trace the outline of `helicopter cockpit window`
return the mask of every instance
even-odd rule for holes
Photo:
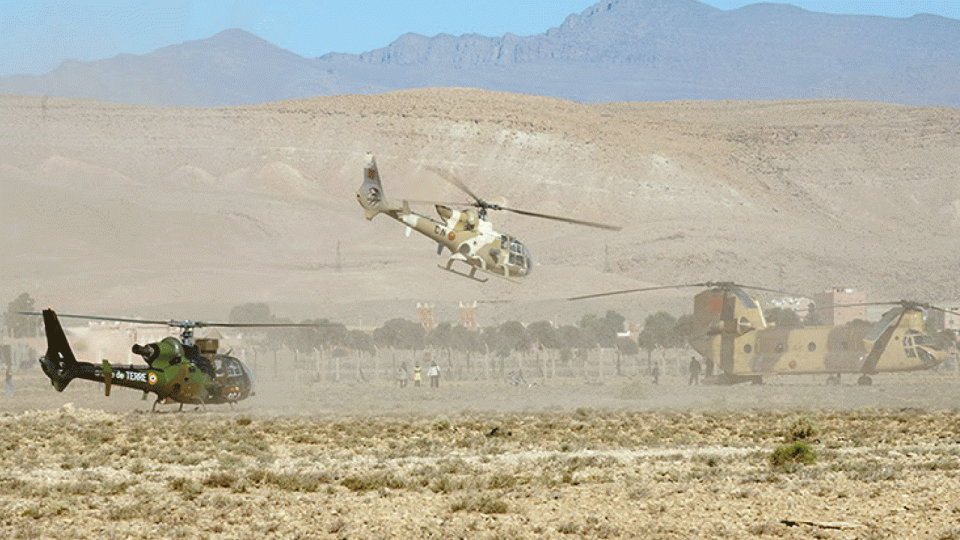
[[[509,239],[506,235],[502,235],[501,238],[501,249],[506,249],[509,243]]]
[[[518,240],[511,238],[509,256],[509,263],[522,268],[529,268],[530,259],[527,251],[524,245]]]
[[[226,364],[226,375],[229,377],[238,377],[242,375],[242,370],[238,363],[229,360]]]

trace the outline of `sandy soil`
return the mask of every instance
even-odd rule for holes
[[[743,538],[902,538],[947,539],[960,537],[960,424],[955,401],[960,382],[953,374],[929,373],[904,377],[882,376],[874,387],[828,387],[811,380],[782,379],[764,386],[688,387],[675,377],[656,387],[644,380],[610,379],[600,386],[564,379],[522,388],[494,382],[445,383],[438,389],[351,384],[291,385],[274,380],[236,410],[149,413],[134,391],[104,398],[93,384],[74,386],[58,395],[37,376],[18,380],[18,396],[0,398],[0,430],[4,444],[0,482],[0,535],[9,538]],[[799,440],[815,453],[811,463],[772,464],[774,450]]]
[[[461,89],[427,89],[376,96],[346,96],[223,109],[155,108],[36,97],[0,96],[0,300],[24,293],[63,312],[223,321],[234,305],[267,301],[276,315],[293,319],[326,318],[369,329],[393,317],[415,318],[417,302],[434,303],[439,321],[456,321],[459,301],[480,301],[479,324],[550,319],[562,325],[611,308],[636,321],[661,309],[689,313],[692,290],[571,304],[565,297],[621,288],[727,279],[806,294],[837,286],[857,286],[875,301],[906,298],[937,303],[960,300],[960,242],[960,110],[849,102],[691,102],[585,105],[553,99]],[[397,388],[383,384],[307,384],[268,379],[238,410],[152,414],[133,391],[103,398],[96,385],[77,383],[58,395],[37,371],[17,374],[17,395],[0,397],[0,538],[771,538],[960,538],[960,422],[957,415],[957,380],[952,374],[880,375],[874,387],[826,387],[820,379],[772,380],[765,386],[691,389],[675,378],[655,387],[646,380],[553,380],[522,388],[495,382],[447,382],[440,390]],[[533,251],[537,270],[520,286],[495,279],[483,286],[437,270],[433,246],[383,219],[365,222],[354,198],[366,150],[377,154],[388,196],[459,201],[460,194],[425,168],[448,168],[493,202],[625,225],[615,234],[507,215],[495,216],[497,227],[521,237]],[[816,454],[810,462],[774,466],[770,458],[779,446],[803,442]]]

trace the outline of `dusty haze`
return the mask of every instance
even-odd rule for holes
[[[936,302],[960,298],[957,269],[960,216],[960,110],[841,101],[628,103],[588,105],[548,98],[464,89],[431,89],[367,96],[345,96],[220,109],[156,108],[37,97],[0,97],[0,178],[3,182],[1,299],[28,292],[42,305],[97,314],[223,318],[232,306],[248,301],[267,301],[279,316],[334,318],[367,326],[395,316],[414,317],[416,302],[434,302],[442,319],[454,320],[458,301],[511,300],[481,306],[481,324],[509,318],[577,320],[584,311],[614,309],[636,318],[666,306],[676,313],[690,309],[690,291],[569,304],[567,296],[618,288],[727,279],[807,294],[838,285],[861,287],[872,301],[905,298]],[[614,233],[506,214],[493,214],[496,226],[523,239],[533,252],[537,269],[521,286],[495,279],[483,285],[442,272],[433,245],[382,216],[367,223],[354,197],[366,150],[376,153],[388,196],[415,199],[466,200],[425,166],[449,169],[485,198],[530,210],[622,224],[623,232]]]

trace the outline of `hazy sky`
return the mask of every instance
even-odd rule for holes
[[[48,72],[65,59],[98,60],[124,53],[145,54],[163,46],[209,37],[227,28],[241,28],[303,56],[314,57],[329,52],[358,53],[385,46],[404,33],[413,32],[429,36],[440,33],[497,36],[510,32],[520,35],[536,34],[561,24],[568,15],[582,12],[596,0],[485,0],[466,3],[443,0],[416,0],[408,2],[373,0],[183,1],[179,0],[141,1],[12,2],[0,0],[0,75]],[[789,3],[813,11],[907,17],[920,13],[932,13],[960,20],[960,3],[956,0],[895,0],[881,1],[797,0]],[[758,2],[754,1],[706,0],[709,5],[727,10]]]

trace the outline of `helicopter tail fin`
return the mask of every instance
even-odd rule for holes
[[[59,391],[63,391],[69,383],[77,375],[78,363],[70,346],[63,329],[55,312],[48,308],[42,312],[48,348],[46,354],[39,360],[43,371],[50,379],[53,386]]]
[[[385,197],[381,183],[378,170],[374,156],[367,152],[364,169],[364,180],[357,192],[357,198],[359,203],[364,209],[366,218],[370,220],[378,214],[397,210],[401,209],[396,205],[390,203]]]

